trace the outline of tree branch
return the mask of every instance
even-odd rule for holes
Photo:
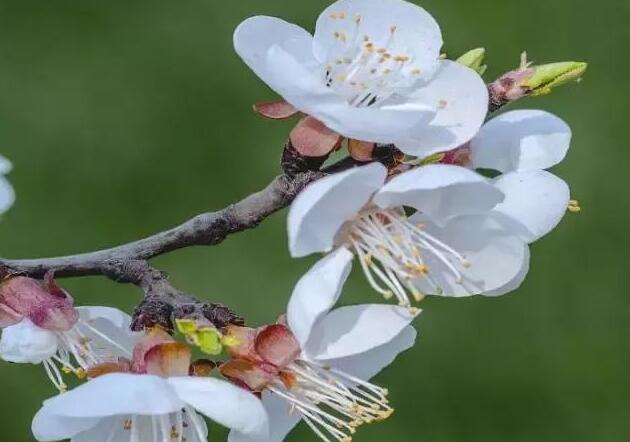
[[[122,263],[137,261],[144,261],[165,253],[186,247],[200,245],[218,245],[230,234],[256,227],[260,222],[275,212],[289,205],[298,193],[307,185],[323,175],[323,173],[309,170],[291,176],[283,175],[278,176],[265,188],[221,210],[198,215],[178,226],[137,241],[111,248],[93,252],[60,257],[37,259],[0,259],[0,267],[4,268],[4,273],[23,273],[36,278],[42,277],[47,271],[52,271],[59,277],[103,275],[122,282],[133,282],[134,277]]]

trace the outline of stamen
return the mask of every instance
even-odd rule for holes
[[[316,363],[299,360],[286,367],[288,371],[295,375],[296,383],[290,387],[278,380],[268,387],[270,391],[285,399],[290,405],[291,409],[299,413],[310,428],[324,441],[331,441],[331,438],[340,442],[350,441],[358,426],[363,424],[382,420],[388,417],[393,411],[386,398],[387,390],[342,372],[328,368]]]
[[[457,251],[424,230],[422,226],[411,224],[401,210],[384,210],[372,207],[363,211],[353,222],[347,241],[358,257],[369,284],[387,299],[394,295],[401,306],[410,306],[410,298],[420,301],[426,296],[414,287],[413,280],[420,278],[427,283],[437,292],[443,291],[436,282],[428,265],[426,259],[430,257],[432,264],[441,263],[453,277],[455,282],[463,284],[462,271],[470,266],[470,262]]]

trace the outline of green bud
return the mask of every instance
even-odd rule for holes
[[[523,86],[527,87],[531,91],[530,96],[538,96],[545,95],[551,92],[553,88],[575,81],[579,81],[587,68],[587,63],[583,62],[559,62],[535,66],[532,67],[534,73],[524,82]]]
[[[479,75],[483,75],[487,69],[487,65],[482,64],[484,60],[485,54],[485,48],[478,48],[468,51],[460,57],[455,61],[470,68],[476,71]]]
[[[190,319],[176,319],[175,321],[178,330],[181,334],[186,335],[192,334],[197,331],[197,325],[195,321]]]
[[[196,336],[197,340],[197,344],[202,352],[211,355],[217,355],[221,353],[223,348],[221,341],[221,337],[217,330],[208,328],[209,329],[201,329],[198,331]]]

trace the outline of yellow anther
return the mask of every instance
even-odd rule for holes
[[[384,48],[379,48],[377,51],[377,53],[382,54],[386,53],[388,51]]]
[[[423,301],[426,296],[425,294],[415,291],[417,292],[413,292],[413,295],[416,302],[420,302]]]
[[[581,211],[581,207],[579,206],[579,202],[576,200],[570,200],[567,208],[569,212],[573,213],[577,213]]]
[[[412,75],[420,75],[422,73],[421,69],[417,68],[414,68],[411,72]]]
[[[388,300],[392,298],[393,297],[393,293],[390,291],[386,291],[383,295],[384,299]]]
[[[331,15],[330,13],[330,18],[333,19],[337,19],[337,15],[336,13],[332,13]]]
[[[87,377],[87,373],[85,369],[81,368],[79,368],[75,371],[75,375],[76,375],[78,379],[84,379]]]
[[[177,430],[175,426],[172,426],[170,433],[170,438],[173,439],[178,439],[180,438],[180,434]]]
[[[413,307],[409,307],[409,312],[412,316],[416,316],[419,310],[418,308]]]
[[[130,431],[132,428],[132,423],[131,419],[126,419],[123,423],[123,429],[127,431]]]
[[[72,369],[68,368],[70,367],[65,366],[64,365],[61,369],[64,374],[68,374],[72,372]]]

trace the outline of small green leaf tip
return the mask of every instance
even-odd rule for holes
[[[588,66],[586,62],[578,62],[570,61],[568,62],[562,62],[546,64],[533,67],[533,74],[527,79],[523,85],[531,90],[531,96],[538,96],[545,95],[551,92],[553,88],[572,82],[576,82],[580,81]]]
[[[469,51],[459,57],[456,61],[461,64],[466,66],[476,71],[479,75],[483,75],[487,69],[487,65],[483,65],[485,54],[485,48],[477,48]]]

